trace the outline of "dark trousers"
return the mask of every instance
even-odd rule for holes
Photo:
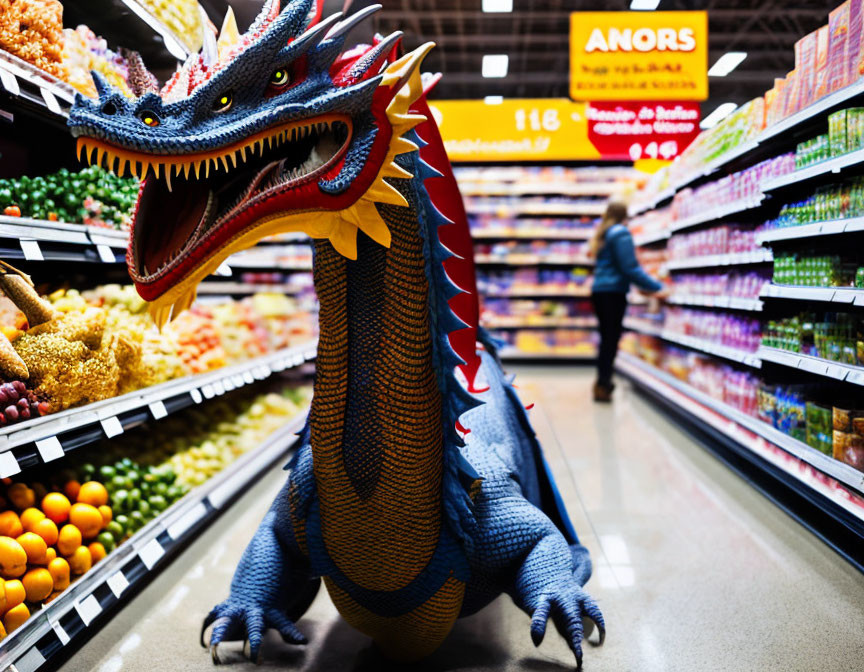
[[[614,362],[622,332],[622,323],[627,305],[626,294],[617,292],[598,292],[592,294],[592,301],[598,322],[600,341],[598,356],[598,383],[605,386],[611,385]]]

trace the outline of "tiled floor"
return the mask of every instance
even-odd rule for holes
[[[864,670],[864,577],[725,467],[623,383],[613,406],[594,406],[589,400],[591,373],[588,369],[523,369],[517,381],[525,402],[538,402],[532,416],[578,531],[594,556],[595,574],[587,586],[603,608],[609,629],[606,646],[586,650],[585,669],[592,672]],[[276,468],[178,558],[62,668],[66,672],[131,670],[153,672],[213,669],[210,657],[198,644],[200,622],[211,606],[225,596],[236,561],[285,476]],[[460,621],[441,649],[423,664],[401,669],[466,672],[492,670],[550,672],[574,669],[572,655],[552,628],[539,650],[530,643],[527,618],[504,597],[474,617]],[[312,672],[374,672],[385,668],[362,637],[341,622],[323,589],[308,615],[298,624],[312,642],[304,649],[283,645],[277,636],[267,636],[263,667]],[[237,672],[258,669],[243,659],[239,646],[228,645],[223,653]]]

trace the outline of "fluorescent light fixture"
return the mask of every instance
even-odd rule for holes
[[[708,129],[713,127],[723,119],[736,110],[738,106],[734,103],[729,102],[721,104],[700,123],[700,128],[704,129]]]
[[[503,96],[499,95],[490,95],[484,97],[484,103],[488,105],[499,105],[503,103]]]
[[[658,5],[660,4],[660,0],[632,0],[631,2],[630,9],[633,10],[648,11],[657,9]]]
[[[494,55],[484,55],[482,62],[482,76],[486,78],[501,78],[506,77],[508,71],[509,59],[508,55],[504,54],[496,54]]]
[[[708,76],[719,77],[725,77],[746,59],[748,53],[744,52],[731,51],[720,57],[708,71]]]
[[[482,11],[485,13],[504,13],[513,11],[513,0],[482,0]]]

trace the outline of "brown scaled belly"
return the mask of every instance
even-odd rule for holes
[[[408,613],[394,617],[378,616],[355,601],[328,578],[324,576],[324,582],[335,605],[342,616],[351,626],[370,637],[388,659],[398,662],[413,662],[428,656],[439,647],[451,629],[461,609],[465,588],[464,582],[451,577],[441,587],[427,602]]]

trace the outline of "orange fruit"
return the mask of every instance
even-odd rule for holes
[[[13,511],[3,511],[0,515],[0,536],[8,536],[14,538],[23,533],[23,526],[17,514]]]
[[[112,510],[109,506],[105,505],[98,506],[98,510],[103,520],[103,529],[111,522],[113,518],[113,514]]]
[[[69,500],[76,501],[81,487],[81,484],[76,480],[71,480],[64,485],[63,492]]]
[[[29,610],[25,604],[21,603],[7,611],[3,618],[3,624],[8,634],[11,633],[27,621],[30,616]]]
[[[48,563],[49,563],[58,557],[55,548],[49,546],[46,552],[46,558]]]
[[[5,581],[6,601],[6,605],[4,612],[24,602],[26,595],[25,590],[21,581],[16,579]]]
[[[0,570],[5,578],[15,578],[23,575],[26,570],[27,554],[19,542],[12,538],[4,536],[0,538]]]
[[[2,624],[2,622],[0,622],[0,641],[2,641],[7,635],[5,628]]]
[[[31,531],[44,539],[45,543],[49,546],[53,546],[57,542],[59,534],[57,526],[53,521],[47,518],[45,518],[33,524]]]
[[[35,492],[24,483],[15,483],[10,485],[7,491],[7,495],[15,507],[21,510],[34,506],[35,502]]]
[[[56,558],[49,563],[48,568],[53,580],[54,589],[60,591],[68,587],[70,583],[70,567],[68,562],[63,558]]]
[[[57,549],[62,556],[70,556],[81,545],[82,537],[80,530],[74,524],[67,524],[60,529],[57,545]]]
[[[46,495],[42,501],[42,509],[45,513],[45,515],[58,525],[67,521],[71,507],[69,499],[62,493],[53,492]]]
[[[29,507],[21,513],[20,520],[24,531],[32,531],[32,528],[35,523],[45,518],[45,513],[39,509],[34,507]]]
[[[101,515],[95,507],[89,504],[80,502],[72,505],[70,512],[70,523],[76,526],[81,532],[83,538],[91,538],[96,536],[102,528],[103,524],[103,520]]]
[[[78,502],[91,505],[95,507],[106,505],[108,501],[108,492],[104,485],[95,481],[89,481],[82,485],[77,497]]]
[[[44,539],[33,532],[26,532],[17,538],[17,541],[25,551],[28,563],[41,565],[47,563],[47,545]]]
[[[68,559],[69,564],[72,574],[78,575],[83,574],[90,570],[93,561],[89,548],[80,545]]]
[[[3,579],[0,579],[0,614],[6,610],[7,599],[6,595],[5,582]]]
[[[98,562],[106,556],[106,551],[104,547],[100,542],[94,542],[88,545],[88,549],[91,555],[92,561],[94,564]]]
[[[24,576],[22,580],[28,602],[40,602],[49,596],[54,588],[52,576],[48,570],[44,568],[36,568],[28,571]]]

